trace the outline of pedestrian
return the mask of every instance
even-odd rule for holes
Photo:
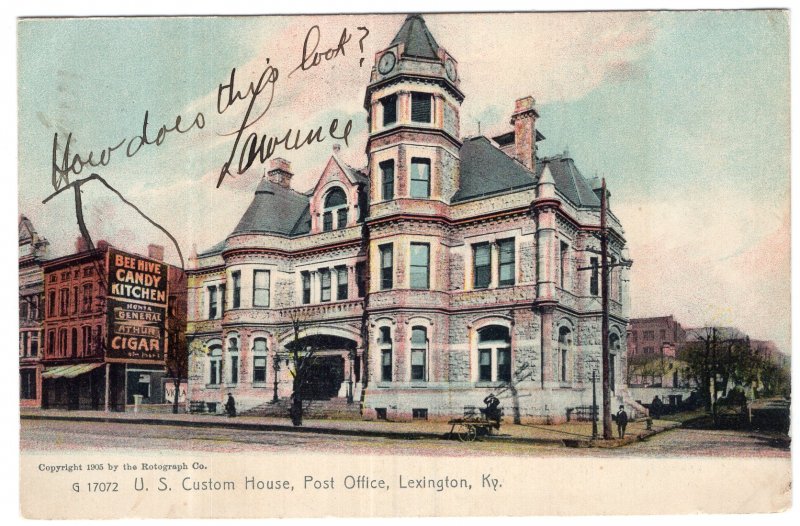
[[[626,427],[628,422],[628,416],[624,409],[624,405],[620,405],[618,413],[616,415],[616,421],[618,429],[618,433],[620,438],[624,438],[625,434]]]
[[[225,409],[227,413],[228,417],[236,417],[236,410],[235,401],[231,393],[228,393],[228,399],[225,405]]]
[[[493,428],[500,430],[501,411],[499,410],[500,400],[491,392],[483,401],[486,407],[483,411],[487,419],[493,423]]]

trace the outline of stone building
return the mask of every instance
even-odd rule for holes
[[[20,388],[20,405],[24,407],[39,407],[41,403],[41,355],[43,338],[42,323],[44,308],[44,291],[42,263],[47,256],[49,242],[39,235],[28,218],[22,215],[18,223],[19,256],[19,366]]]
[[[241,409],[268,413],[270,406],[283,408],[292,391],[290,349],[295,345],[315,351],[313,386],[303,395],[340,408],[347,399],[364,418],[445,418],[461,414],[465,406],[479,406],[490,391],[499,394],[506,417],[522,421],[555,422],[565,419],[569,409],[591,405],[591,370],[600,364],[601,304],[598,266],[600,188],[586,180],[568,155],[540,159],[535,143],[545,138],[537,129],[539,114],[532,96],[516,100],[507,133],[492,137],[461,137],[460,127],[461,88],[458,62],[432,36],[421,16],[409,16],[387,48],[377,53],[365,97],[369,135],[364,169],[347,166],[335,151],[322,167],[316,186],[305,194],[292,189],[290,163],[274,159],[238,225],[222,242],[193,257],[189,277],[190,400],[218,412],[230,391]],[[628,293],[627,267],[616,265],[611,273],[610,336],[613,405],[626,401],[624,381]],[[627,260],[624,233],[612,210],[608,215],[612,260]]]

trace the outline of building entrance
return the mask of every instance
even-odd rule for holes
[[[304,375],[304,381],[300,391],[303,400],[324,400],[337,397],[344,379],[344,357],[340,356],[313,356],[307,365],[308,369]]]

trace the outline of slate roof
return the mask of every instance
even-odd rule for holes
[[[547,164],[550,168],[557,190],[576,206],[581,207],[600,207],[600,200],[593,190],[592,186],[580,172],[572,159],[566,156],[560,155],[542,159],[538,165],[542,165]],[[540,173],[542,169],[536,171]]]
[[[572,159],[564,156],[556,156],[537,160],[535,174],[520,163],[501,151],[487,137],[480,136],[466,139],[460,150],[461,166],[461,180],[460,187],[451,202],[463,201],[515,189],[520,189],[533,186],[539,178],[545,165],[549,165],[557,190],[577,207],[599,207],[600,203],[590,184],[580,172]]]
[[[428,29],[422,16],[417,14],[408,16],[389,47],[402,43],[404,47],[403,55],[429,59],[439,59],[438,52],[439,46]]]
[[[252,202],[231,234],[255,232],[264,233],[291,234],[309,205],[309,198],[305,195],[270,181],[263,177],[257,188]]]
[[[460,150],[461,168],[461,180],[460,187],[452,199],[452,203],[505,191],[514,188],[532,187],[536,181],[533,173],[524,166],[504,153],[495,146],[484,136],[465,139]]]

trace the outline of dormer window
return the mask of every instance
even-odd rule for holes
[[[387,126],[393,124],[397,121],[397,95],[391,95],[381,99],[382,108],[383,112],[383,126]]]
[[[336,219],[336,228],[339,229],[345,228],[347,223],[347,203],[346,196],[343,190],[337,187],[332,189],[327,195],[324,202],[323,225],[323,231],[330,231],[334,229],[334,216]]]
[[[432,122],[432,95],[428,93],[423,93],[413,92],[411,98],[411,122],[428,123]]]

